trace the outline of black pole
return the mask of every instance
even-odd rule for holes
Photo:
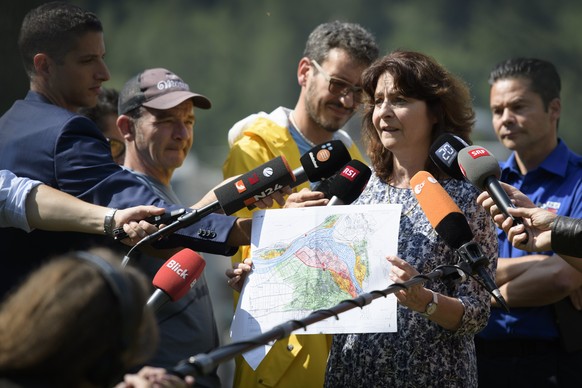
[[[215,370],[218,365],[252,349],[289,336],[293,331],[334,316],[338,319],[339,314],[357,307],[363,308],[375,299],[386,296],[402,289],[407,289],[412,286],[425,283],[426,281],[449,277],[462,278],[464,281],[466,273],[470,274],[472,270],[465,268],[464,262],[458,266],[439,266],[426,275],[420,274],[403,283],[394,283],[384,290],[377,290],[362,294],[355,298],[343,301],[328,309],[318,310],[313,312],[305,318],[298,320],[291,320],[279,325],[268,331],[248,340],[233,343],[219,347],[205,354],[199,354],[179,362],[173,369],[169,370],[170,373],[181,377],[190,376],[205,375]]]

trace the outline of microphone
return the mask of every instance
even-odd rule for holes
[[[366,186],[371,174],[371,169],[365,164],[358,160],[353,159],[349,162],[337,173],[329,179],[329,194],[332,196],[327,206],[350,204],[358,198]]]
[[[169,301],[176,301],[183,297],[195,284],[202,273],[206,264],[204,259],[197,253],[187,248],[185,248],[175,254],[169,259],[165,263],[158,271],[153,279],[152,284],[157,288],[147,301],[146,305],[150,307],[155,312]]]
[[[295,175],[291,170],[286,160],[283,156],[279,156],[222,185],[213,191],[216,196],[219,204],[225,214],[229,215],[260,200],[269,196],[286,186],[292,185],[297,179]]]
[[[480,146],[469,146],[460,151],[458,155],[458,160],[459,166],[464,176],[476,187],[483,191],[487,191],[495,203],[503,213],[514,221],[514,224],[523,224],[522,218],[511,216],[506,209],[515,207],[507,194],[499,182],[501,172],[497,159],[487,150]]]
[[[454,249],[461,260],[469,265],[473,273],[477,273],[489,293],[493,295],[500,305],[508,312],[509,308],[495,283],[486,270],[489,260],[483,253],[480,247],[473,241],[473,234],[465,216],[453,200],[433,176],[425,171],[420,171],[411,178],[410,183],[416,198],[430,223],[437,233],[450,248]]]
[[[430,148],[429,155],[432,161],[436,164],[439,169],[454,179],[463,180],[466,179],[459,166],[457,158],[458,152],[470,145],[467,142],[458,136],[451,133],[444,133],[437,138]]]
[[[343,142],[339,140],[331,140],[331,141],[317,145],[301,156],[300,161],[302,166],[292,171],[296,178],[295,184],[291,186],[292,188],[307,181],[314,182],[321,181],[332,176],[341,168],[352,159],[350,154]]]

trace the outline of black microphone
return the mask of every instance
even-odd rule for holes
[[[296,182],[290,187],[294,187],[309,180],[311,182],[316,182],[324,180],[332,176],[341,168],[352,159],[347,148],[341,140],[332,140],[318,145],[317,145],[302,155],[300,159],[301,166],[292,171],[296,178]]]
[[[454,201],[432,175],[425,171],[420,171],[411,178],[410,183],[414,193],[425,215],[437,233],[445,242],[448,246],[455,250],[462,261],[468,264],[472,271],[477,274],[484,284],[487,291],[493,295],[498,302],[505,310],[509,311],[507,304],[497,286],[486,270],[490,260],[483,253],[479,245],[472,241],[474,237],[466,218]]]
[[[459,167],[457,158],[458,152],[468,146],[467,142],[458,136],[451,133],[444,133],[437,138],[430,148],[429,155],[432,161],[436,164],[439,169],[454,179],[462,180],[466,179]]]
[[[458,155],[458,160],[459,166],[463,174],[474,186],[483,191],[487,191],[495,203],[503,213],[514,221],[514,224],[523,224],[523,219],[510,215],[507,210],[509,208],[516,208],[499,182],[501,172],[498,161],[489,151],[480,146],[469,146],[460,151]]]
[[[204,259],[197,253],[187,248],[180,251],[167,260],[161,268],[157,272],[152,282],[156,289],[149,298],[146,305],[150,307],[153,311],[156,311],[169,301],[176,301],[183,297],[194,285],[202,274],[206,264]]]
[[[371,169],[365,164],[360,161],[354,159],[349,162],[337,173],[328,179],[329,183],[329,192],[331,198],[327,205],[329,206],[349,204],[355,201],[360,195],[366,186],[371,174]]]

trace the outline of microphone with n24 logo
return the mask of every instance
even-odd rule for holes
[[[296,179],[286,160],[283,156],[279,156],[259,166],[253,170],[233,179],[214,190],[217,200],[225,214],[230,215],[243,208],[251,205],[262,199],[267,197],[287,186],[291,186]]]

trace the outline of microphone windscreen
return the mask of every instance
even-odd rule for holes
[[[365,164],[358,160],[353,159],[349,162],[330,179],[329,190],[329,194],[338,198],[345,204],[350,204],[358,198],[364,189],[371,175],[371,169]]]
[[[187,248],[180,251],[167,260],[163,266],[157,272],[152,282],[155,287],[162,290],[169,296],[172,301],[178,300],[184,296],[191,287],[192,283],[200,277],[205,267],[205,260],[197,253]]]
[[[239,210],[251,205],[260,200],[267,197],[286,186],[290,185],[295,181],[295,177],[286,160],[283,156],[279,156],[230,181],[215,189],[214,192],[221,207],[226,215],[230,215]]]
[[[445,242],[451,248],[456,249],[468,242],[472,241],[473,235],[465,216],[454,201],[432,175],[425,171],[420,171],[412,177],[410,183],[414,194],[422,209],[430,223],[437,233]]]
[[[458,157],[458,162],[461,170],[469,182],[484,192],[486,189],[485,183],[488,178],[492,176],[499,180],[501,172],[499,164],[496,158],[487,150],[480,146],[469,146],[460,151]]]
[[[439,169],[454,179],[463,180],[465,179],[464,175],[459,167],[457,158],[458,152],[469,145],[461,138],[451,133],[444,133],[436,139],[434,143],[431,146],[429,153],[431,160],[436,164]]]
[[[316,182],[329,177],[333,175],[348,162],[352,159],[349,152],[341,140],[331,140],[331,141],[317,145],[301,156],[300,161],[307,177],[310,182]]]

